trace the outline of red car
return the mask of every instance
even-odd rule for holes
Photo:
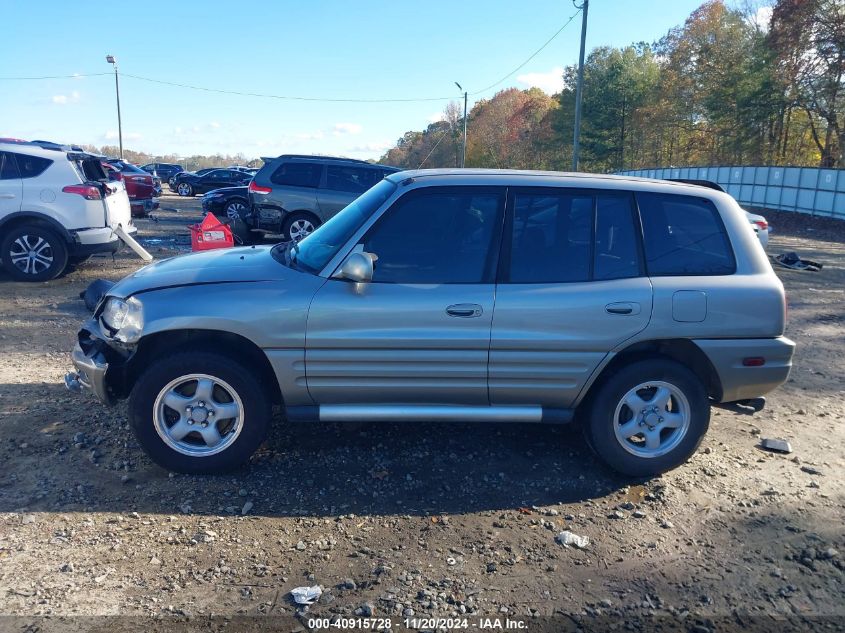
[[[159,204],[153,176],[128,162],[119,160],[109,160],[102,163],[111,180],[123,180],[130,202],[132,215],[138,217],[145,217],[153,210],[158,208]]]

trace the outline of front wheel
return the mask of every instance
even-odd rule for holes
[[[635,362],[622,368],[607,379],[592,396],[588,422],[584,429],[588,441],[602,460],[615,470],[630,476],[653,476],[670,470],[684,463],[696,450],[709,426],[710,406],[704,386],[694,373],[676,361],[660,358]]]
[[[182,352],[156,361],[136,382],[129,399],[130,424],[137,439],[152,460],[168,470],[194,474],[210,474],[230,470],[246,462],[265,438],[271,415],[271,404],[261,387],[262,381],[255,373],[229,357],[214,353]]]
[[[188,183],[179,183],[177,188],[177,192],[179,196],[186,197],[190,197],[194,195],[192,186]]]

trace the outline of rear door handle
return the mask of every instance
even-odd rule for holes
[[[454,317],[467,318],[480,317],[483,311],[481,306],[477,304],[465,303],[461,304],[454,304],[447,307],[446,310],[447,314]]]
[[[17,196],[16,195],[12,193],[3,193],[5,194],[0,194],[0,199],[13,199]]]
[[[635,302],[615,302],[617,303],[612,303],[605,306],[605,311],[610,314],[621,315],[632,315],[639,314],[641,310],[640,304]]]

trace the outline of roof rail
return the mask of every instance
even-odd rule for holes
[[[309,159],[322,160],[320,159],[343,161],[370,165],[370,163],[364,160],[342,157],[322,155],[292,154],[283,154],[276,157],[277,159],[286,158]]]

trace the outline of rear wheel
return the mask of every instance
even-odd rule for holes
[[[68,262],[67,246],[60,236],[48,228],[35,224],[28,224],[12,228],[1,241],[0,249],[4,266],[12,278],[21,281],[45,281],[55,278],[63,272]]]
[[[187,183],[179,183],[177,187],[177,191],[178,195],[185,197],[189,197],[195,195],[191,184]]]
[[[286,241],[298,241],[306,237],[316,229],[319,224],[318,220],[312,215],[304,212],[296,212],[287,217],[284,223],[282,233]]]
[[[685,462],[696,450],[709,426],[710,408],[704,386],[694,373],[679,363],[667,359],[657,358],[632,363],[610,376],[591,397],[590,415],[585,430],[588,442],[599,456],[612,468],[624,474],[635,476],[652,476],[668,471]]]
[[[139,442],[153,461],[169,470],[187,473],[216,473],[230,470],[246,462],[265,438],[271,414],[270,402],[262,390],[260,377],[229,357],[214,353],[182,352],[156,361],[137,381],[130,396],[129,405],[130,424]]]

